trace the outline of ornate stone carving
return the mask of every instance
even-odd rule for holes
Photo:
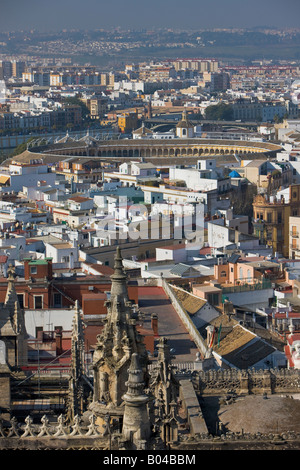
[[[33,425],[33,419],[29,416],[27,416],[25,420],[26,425],[25,428],[24,432],[21,437],[24,438],[29,436],[34,437],[35,437],[35,434],[34,429],[35,429]]]
[[[51,436],[49,421],[49,420],[46,415],[43,415],[41,419],[41,421],[42,425],[38,434],[37,437],[42,437],[46,435],[47,436]]]
[[[147,404],[149,400],[149,396],[145,394],[144,389],[145,385],[144,380],[144,375],[139,363],[139,357],[137,353],[133,353],[130,367],[128,371],[129,376],[126,384],[128,388],[126,393],[123,398],[125,404],[123,425],[123,429],[122,433],[124,438],[129,441],[137,447],[141,445],[141,441],[146,442],[151,433],[150,426],[150,422],[147,408]]]
[[[146,371],[146,366],[148,359],[143,339],[137,332],[134,319],[132,317],[132,303],[129,301],[127,289],[127,278],[123,268],[123,261],[119,247],[117,247],[114,268],[114,273],[111,277],[112,283],[111,288],[110,299],[106,302],[107,310],[107,316],[102,334],[97,337],[97,342],[93,358],[94,380],[94,400],[90,407],[96,414],[100,413],[103,417],[106,411],[98,405],[102,403],[109,407],[111,413],[113,407],[119,410],[115,413],[120,414],[120,407],[123,401],[122,397],[126,391],[127,372],[130,362],[132,354],[137,353],[140,358],[144,372]]]

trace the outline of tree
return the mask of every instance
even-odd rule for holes
[[[231,202],[233,209],[234,215],[245,215],[252,219],[253,213],[253,202],[254,198],[257,194],[257,186],[253,184],[248,184],[243,192],[239,191],[232,193],[231,198]]]
[[[274,117],[274,119],[273,119],[275,123],[279,123],[283,122],[283,117],[281,117],[277,114],[275,114]]]
[[[66,104],[80,106],[82,109],[82,115],[84,119],[88,118],[90,115],[90,111],[89,109],[78,96],[74,96],[76,97],[68,97],[63,99],[63,103]]]
[[[233,120],[233,109],[231,105],[224,103],[220,103],[216,105],[211,105],[207,107],[205,113],[206,119],[213,120]]]
[[[27,146],[31,141],[35,140],[35,137],[31,137],[25,142],[19,145],[10,153],[9,157],[20,155],[22,153],[27,150]]]

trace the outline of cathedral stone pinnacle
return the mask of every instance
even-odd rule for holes
[[[116,251],[114,273],[111,277],[111,290],[109,300],[106,302],[107,312],[105,323],[102,333],[97,338],[97,342],[93,358],[94,378],[94,405],[98,410],[103,406],[112,408],[121,406],[123,402],[122,397],[126,391],[126,383],[128,376],[128,369],[131,360],[132,354],[138,353],[144,371],[146,367],[147,354],[143,339],[137,331],[134,318],[132,316],[132,305],[129,300],[127,286],[127,277],[123,268],[123,260],[119,246]]]
[[[134,353],[132,356],[130,366],[128,370],[128,380],[126,384],[128,388],[123,398],[125,405],[123,424],[123,431],[122,431],[124,439],[137,444],[142,441],[149,439],[151,433],[149,416],[148,413],[147,404],[150,398],[144,392],[145,383],[143,377],[143,371],[140,365],[138,354]]]
[[[114,267],[114,273],[111,277],[112,282],[111,291],[111,298],[118,296],[123,297],[124,301],[128,300],[127,283],[127,277],[124,271],[123,264],[123,260],[119,246],[118,245],[116,252]]]
[[[8,365],[14,367],[19,367],[23,365],[27,365],[27,335],[25,325],[24,313],[20,306],[15,286],[15,272],[14,267],[10,264],[8,271],[8,285],[4,304],[1,305],[0,314],[0,340],[4,342],[6,346],[6,360]]]

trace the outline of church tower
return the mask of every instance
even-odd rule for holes
[[[192,123],[188,120],[186,111],[185,110],[182,114],[182,119],[178,123],[176,126],[176,136],[180,138],[193,138],[194,136],[194,127]]]

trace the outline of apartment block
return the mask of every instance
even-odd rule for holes
[[[299,235],[300,237],[300,216],[293,216],[289,218],[289,258],[292,259],[300,259],[300,240]]]

